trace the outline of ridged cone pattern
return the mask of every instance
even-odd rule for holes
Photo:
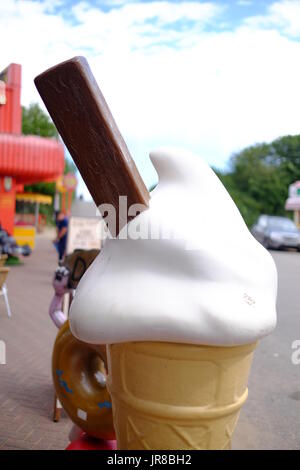
[[[232,436],[236,425],[241,407],[248,397],[247,382],[256,343],[242,346],[224,347],[199,346],[184,344],[148,342],[114,344],[108,347],[109,377],[108,387],[112,398],[114,423],[117,437],[118,449],[138,450],[147,449],[213,450],[230,449]]]

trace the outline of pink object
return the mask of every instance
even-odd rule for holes
[[[52,286],[53,285],[55,293],[51,301],[49,308],[49,314],[52,320],[56,326],[60,329],[62,325],[66,322],[67,318],[63,311],[63,298],[64,294],[69,292],[70,290],[68,287],[69,271],[64,267],[58,267],[55,272]]]
[[[1,71],[1,78],[4,82],[5,90],[5,100],[2,100],[2,106],[0,106],[0,133],[4,133],[6,132],[14,134],[21,134],[22,113],[20,97],[21,95],[21,65],[19,64],[11,63],[5,70]]]
[[[67,446],[66,450],[117,450],[116,440],[103,440],[94,438],[84,433],[82,433],[82,435],[76,440],[72,442]]]

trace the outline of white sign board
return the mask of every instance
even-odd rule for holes
[[[69,220],[68,231],[67,247],[66,252],[68,254],[72,253],[76,249],[82,249],[86,250],[95,249],[101,249],[101,241],[104,237],[104,222],[98,217],[93,218],[77,217],[72,216]]]

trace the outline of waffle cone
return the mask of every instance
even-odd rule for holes
[[[230,449],[232,435],[236,425],[241,407],[246,400],[248,395],[247,382],[256,343],[232,347],[217,347],[158,342],[136,342],[116,344],[108,346],[108,361],[109,373],[108,388],[112,398],[113,415],[118,449],[122,450],[161,449],[176,449],[180,450],[193,449]]]

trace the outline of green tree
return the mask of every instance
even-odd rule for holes
[[[228,173],[223,173],[219,171],[214,170],[217,174],[219,178],[224,185],[234,201],[244,219],[249,226],[253,224],[259,215],[260,213],[260,207],[258,202],[248,194],[246,190],[242,190],[236,186],[234,179],[232,174]]]
[[[41,109],[37,103],[31,103],[28,108],[22,106],[22,133],[26,135],[38,135],[44,137],[53,137],[58,138],[58,133],[56,127],[46,113]]]
[[[252,225],[259,214],[264,213],[272,215],[286,215],[284,207],[286,199],[288,195],[288,186],[295,181],[300,179],[300,135],[294,136],[286,136],[279,138],[268,144],[264,143],[258,144],[247,148],[232,156],[230,163],[230,168],[228,172],[218,172],[219,177],[229,192],[236,203],[247,224]]]

